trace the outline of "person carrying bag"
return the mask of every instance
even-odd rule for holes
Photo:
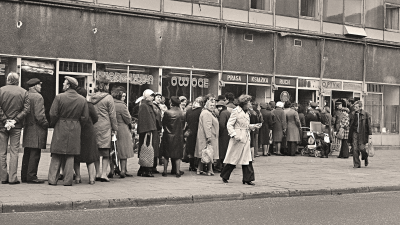
[[[146,144],[148,135],[146,132],[143,144],[141,147],[141,149],[139,159],[139,165],[143,167],[152,167],[154,163],[154,149],[152,145],[152,134],[150,134],[150,140],[149,145]]]

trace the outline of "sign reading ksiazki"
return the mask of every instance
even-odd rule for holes
[[[226,82],[230,82],[243,83],[247,83],[247,75],[237,75],[227,74],[223,74],[222,76],[222,80]],[[272,83],[271,82],[271,77],[261,76],[249,75],[248,78],[248,83],[268,84]]]
[[[190,77],[184,77],[175,76],[171,77],[171,85],[174,86],[182,86],[186,87],[189,86],[190,81]],[[209,79],[207,78],[200,78],[192,77],[192,87],[208,88],[209,86]]]

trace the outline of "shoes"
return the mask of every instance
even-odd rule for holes
[[[77,184],[82,183],[81,179],[75,179],[75,184]]]
[[[110,173],[106,176],[109,178],[113,178],[114,173],[113,175],[113,173]]]
[[[222,181],[225,183],[229,183],[228,180],[227,180],[223,178],[222,177]]]
[[[61,174],[61,176],[60,174],[58,180],[63,180],[64,179],[64,175]]]
[[[133,175],[131,174],[125,173],[125,176],[128,177],[133,177]]]
[[[37,179],[34,180],[26,181],[26,183],[33,184],[42,184],[46,181],[38,179]]]
[[[101,181],[101,177],[95,177],[95,181]]]
[[[10,185],[20,184],[20,181],[16,181],[14,182],[9,182]]]
[[[160,172],[156,170],[151,172],[154,174],[159,174]]]
[[[338,156],[337,158],[342,158],[341,156]],[[344,157],[343,158],[344,158]]]
[[[198,170],[194,167],[189,167],[189,171],[196,171]]]
[[[207,175],[210,176],[214,176],[214,173],[212,172],[207,172]]]
[[[361,166],[356,167],[355,165],[353,168],[361,168]]]
[[[177,173],[176,178],[180,178],[181,176],[182,175],[178,174]]]
[[[368,160],[365,160],[365,167],[367,167],[369,163]]]
[[[143,174],[143,172],[139,172],[138,170],[137,175],[138,176],[142,176]]]
[[[91,185],[94,185],[95,183],[95,181],[89,181],[90,186]]]
[[[183,175],[184,173],[184,171],[180,171],[180,175]],[[176,172],[172,172],[171,170],[171,174],[174,175],[176,175]]]
[[[55,186],[57,186],[57,184],[54,184],[48,183],[48,185]]]
[[[167,173],[165,172],[163,172],[162,175],[163,177],[167,177]]]
[[[120,178],[122,179],[126,177],[126,175],[122,173],[120,173]]]
[[[150,173],[144,173],[143,172],[142,177],[154,177],[154,175]]]
[[[1,184],[8,184],[10,182],[6,181],[1,181]]]
[[[242,181],[244,185],[245,184],[254,186],[255,184],[252,182],[251,181],[249,182]]]
[[[105,178],[100,178],[100,182],[109,182],[111,181]]]

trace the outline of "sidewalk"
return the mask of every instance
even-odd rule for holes
[[[94,185],[89,185],[86,164],[81,164],[82,184],[75,184],[71,187],[64,187],[61,180],[56,187],[45,184],[38,184],[0,185],[0,212],[6,213],[13,212],[40,211],[71,210],[97,208],[126,207],[204,202],[205,201],[232,200],[240,200],[252,198],[258,198],[309,195],[330,195],[363,192],[392,191],[400,191],[400,169],[398,162],[400,151],[396,150],[379,150],[370,161],[370,166],[354,169],[352,163],[352,158],[339,160],[337,151],[327,159],[302,156],[289,157],[278,156],[258,157],[254,163],[256,186],[242,185],[241,180],[241,166],[234,170],[228,184],[224,184],[217,173],[213,176],[198,175],[194,172],[188,172],[188,164],[182,163],[182,170],[186,173],[179,179],[172,175],[166,177],[156,174],[154,178],[136,177],[138,166],[136,156],[128,160],[128,169],[135,177],[125,179],[115,178],[109,183],[98,182]],[[40,163],[38,178],[47,179],[50,157],[50,153],[43,153]],[[18,174],[19,180],[22,155],[20,153]],[[157,170],[163,171],[160,165]]]

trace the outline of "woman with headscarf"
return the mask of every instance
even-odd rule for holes
[[[276,104],[276,108],[272,112],[274,120],[273,121],[273,126],[272,131],[273,129],[272,135],[273,133],[273,139],[275,146],[276,154],[278,155],[282,155],[281,150],[281,146],[284,135],[286,135],[287,124],[286,117],[284,110],[283,111],[284,104],[283,102],[279,102]]]
[[[219,159],[219,150],[218,146],[219,130],[219,124],[217,116],[215,114],[215,96],[212,94],[208,94],[205,98],[206,103],[200,115],[199,122],[195,155],[195,157],[199,158],[199,165],[197,171],[197,175],[204,174],[203,169],[203,165],[204,165],[201,161],[202,150],[206,148],[209,145],[211,145],[213,149],[213,158],[210,163],[207,164],[208,169],[207,176],[213,176],[214,174],[212,167],[213,161]]]
[[[250,130],[262,127],[258,124],[250,124],[249,108],[252,107],[250,102],[252,97],[248,95],[242,95],[238,98],[239,104],[232,112],[227,124],[227,128],[231,139],[230,139],[226,156],[224,162],[226,164],[222,171],[220,175],[224,183],[228,183],[231,174],[236,165],[241,165],[242,167],[243,178],[242,179],[243,184],[256,185],[251,181],[255,180],[254,174],[254,170],[252,164],[252,159],[250,145]]]
[[[260,105],[261,109],[260,111],[262,116],[263,116],[263,123],[259,131],[259,144],[262,146],[263,150],[263,156],[268,156],[270,155],[269,151],[270,143],[270,133],[272,132],[273,118],[270,105],[265,103],[261,103]]]
[[[200,96],[195,99],[191,108],[187,110],[185,117],[185,119],[187,123],[187,130],[189,130],[186,145],[186,152],[189,158],[189,164],[190,162],[189,171],[196,171],[195,164],[195,151],[197,140],[197,135],[200,115],[202,111],[204,105],[203,101],[203,97]]]

